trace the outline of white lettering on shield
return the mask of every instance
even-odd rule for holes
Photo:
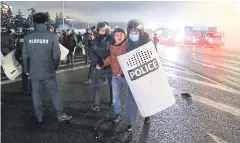
[[[159,65],[156,59],[154,59],[146,63],[144,63],[144,64],[140,66],[135,68],[128,71],[130,78],[132,81],[144,76],[156,70],[157,68],[158,70]]]

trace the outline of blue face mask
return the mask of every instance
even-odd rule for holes
[[[137,42],[139,39],[139,35],[133,34],[135,35],[131,34],[130,33],[129,38],[130,40],[134,42]]]

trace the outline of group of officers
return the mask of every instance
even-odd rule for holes
[[[109,100],[109,107],[113,106],[115,114],[112,121],[116,123],[120,122],[122,119],[122,109],[120,97],[123,86],[128,84],[118,61],[117,57],[135,49],[151,41],[148,34],[144,30],[144,26],[141,21],[133,19],[127,22],[127,30],[116,28],[111,34],[110,25],[106,22],[101,22],[96,25],[96,33],[90,32],[88,28],[86,32],[83,36],[83,42],[85,46],[87,57],[86,63],[89,57],[91,62],[89,70],[88,79],[85,83],[88,84],[93,82],[94,80],[93,105],[90,109],[95,112],[100,112],[100,101],[102,85],[107,81],[110,89]],[[23,79],[30,81],[31,90],[29,90],[32,95],[35,113],[38,123],[42,124],[43,118],[43,110],[41,97],[40,93],[42,84],[44,84],[52,97],[52,103],[56,112],[56,115],[59,122],[69,121],[73,118],[64,113],[63,108],[63,104],[56,78],[56,71],[60,63],[60,58],[59,37],[59,33],[52,32],[47,29],[46,21],[48,21],[48,17],[45,13],[41,13],[34,14],[33,18],[35,25],[34,31],[27,34],[22,41],[23,46],[21,54],[21,61],[23,69]],[[128,125],[127,130],[131,132],[136,121],[137,113],[137,106],[130,89],[128,87],[128,93],[126,115]],[[76,46],[73,41],[77,41],[75,37],[69,29],[63,36],[62,44],[69,49],[69,62],[73,63],[72,49]],[[145,117],[145,123],[151,123],[150,117]],[[126,94],[121,96],[127,96]]]

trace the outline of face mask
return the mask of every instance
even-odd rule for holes
[[[134,42],[137,42],[139,39],[139,35],[135,35],[134,33],[134,35],[130,34],[129,37],[130,40]]]

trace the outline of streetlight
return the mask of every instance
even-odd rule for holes
[[[63,31],[64,29],[64,0],[62,3],[63,12],[62,17],[63,15]]]
[[[90,6],[92,5],[89,5],[88,8],[88,15],[89,17],[90,13]],[[88,17],[88,28],[90,27],[90,18]]]

